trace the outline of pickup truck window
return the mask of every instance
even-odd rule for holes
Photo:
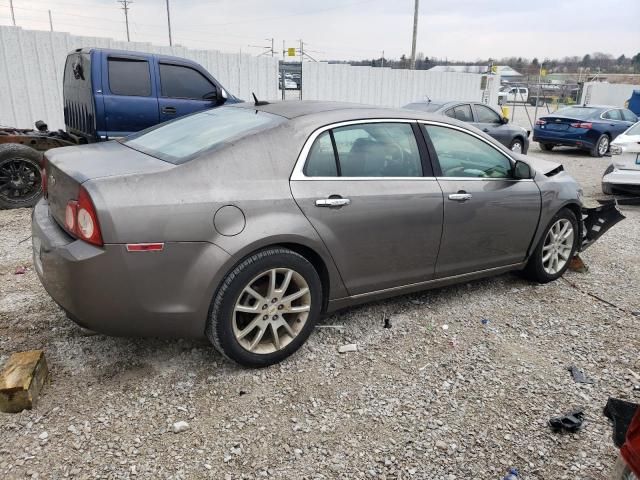
[[[151,92],[151,84],[149,66],[148,62],[144,60],[117,58],[109,57],[108,62],[109,88],[112,94],[127,96],[150,96]]]
[[[173,164],[182,164],[194,158],[203,153],[214,149],[225,144],[279,125],[287,120],[283,117],[246,108],[230,107],[220,107],[186,116],[170,122],[152,127],[129,137],[121,143],[129,147]]]
[[[216,87],[198,71],[188,67],[176,65],[160,63],[160,71],[161,91],[163,97],[198,99],[203,99],[206,95],[216,91]]]

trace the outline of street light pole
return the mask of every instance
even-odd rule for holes
[[[410,69],[415,69],[416,49],[417,30],[418,22],[419,4],[419,0],[415,0],[415,2],[413,28],[412,49],[411,54]]]
[[[169,0],[166,0],[166,8],[167,14],[168,30],[169,42],[169,46],[172,46],[172,37],[171,30],[170,11]]]
[[[11,13],[12,22],[13,26],[16,26],[15,16],[14,13],[13,0],[9,0],[9,4]]]

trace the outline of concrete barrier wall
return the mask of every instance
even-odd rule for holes
[[[640,90],[640,85],[626,84],[613,84],[601,82],[587,82],[584,86],[580,102],[581,104],[600,105],[624,106],[625,102],[630,99],[633,90]]]
[[[64,128],[62,92],[63,71],[67,53],[79,47],[97,47],[147,52],[184,57],[198,62],[212,74],[229,91],[240,98],[249,99],[253,91],[261,99],[279,99],[277,80],[278,60],[270,57],[257,57],[246,54],[231,54],[210,50],[196,50],[178,46],[166,47],[139,42],[126,42],[100,37],[77,36],[66,33],[31,30],[8,26],[0,26],[0,125],[22,128],[30,128],[36,120],[43,119],[53,129]]]
[[[452,100],[483,101],[497,106],[497,94],[500,83],[500,76],[489,76],[489,86],[486,92],[482,89],[482,74],[446,72],[432,72],[420,70],[405,70],[336,64],[307,62],[303,64],[302,85],[303,99],[312,100],[328,100],[343,101],[394,107],[399,107],[414,101],[425,100],[426,98]]]

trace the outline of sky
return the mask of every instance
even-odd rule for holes
[[[403,54],[410,56],[413,21],[414,0],[170,0],[173,43],[188,47],[255,54],[266,52],[273,38],[277,57],[282,55],[282,47],[298,47],[301,38],[308,54],[316,60],[340,60],[378,58],[384,53],[385,58],[398,58]],[[421,0],[418,23],[417,52],[440,59],[473,61],[480,58],[524,57],[557,58],[595,52],[632,56],[640,51],[640,0]],[[79,35],[102,36],[126,41],[124,15],[117,0],[13,0],[16,24],[24,28],[48,30],[50,9],[54,30]],[[132,0],[129,11],[130,40],[168,46],[166,0]],[[0,0],[0,25],[12,25],[8,0]]]

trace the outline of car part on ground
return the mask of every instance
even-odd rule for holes
[[[582,190],[561,165],[516,154],[480,132],[455,119],[409,111],[320,102],[260,103],[223,107],[164,124],[121,142],[110,142],[47,152],[48,193],[33,212],[34,267],[48,293],[81,325],[107,334],[201,337],[206,334],[223,354],[247,366],[265,366],[278,362],[297,350],[307,337],[320,313],[384,298],[521,269],[526,266],[532,278],[545,283],[563,274],[573,253],[584,247],[582,231],[591,242],[608,227],[608,216],[586,212],[599,226],[582,227]]]
[[[636,480],[640,474],[640,405],[632,402],[614,398],[609,398],[602,414],[611,421],[613,428],[613,441],[615,446],[620,450],[620,454],[615,465],[611,480]]]
[[[602,184],[602,192],[610,195],[618,192],[623,194],[640,195],[640,121],[616,138],[611,144],[610,150],[612,162],[603,173]]]
[[[582,428],[585,415],[583,409],[576,409],[562,416],[551,418],[548,422],[549,425],[554,432],[561,432],[576,433]]]

